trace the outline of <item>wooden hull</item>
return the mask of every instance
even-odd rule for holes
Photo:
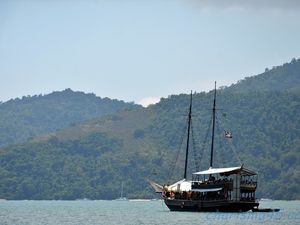
[[[245,212],[251,210],[255,207],[258,207],[259,203],[255,202],[235,201],[235,202],[227,200],[191,200],[173,199],[169,199],[165,198],[164,201],[168,208],[172,211],[180,211],[211,212]]]

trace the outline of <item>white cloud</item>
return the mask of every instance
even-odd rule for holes
[[[139,101],[138,100],[138,104],[139,104],[145,107],[149,106],[149,105],[158,103],[160,100],[160,98],[156,97],[146,97],[144,98]]]

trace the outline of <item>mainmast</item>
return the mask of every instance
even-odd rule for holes
[[[215,84],[214,95],[213,110],[213,121],[212,134],[211,147],[211,151],[210,166],[211,168],[213,165],[213,156],[214,144],[214,140],[215,126],[215,122],[216,106],[216,81]]]
[[[190,104],[188,118],[188,131],[187,138],[186,153],[185,166],[184,175],[184,179],[188,178],[187,177],[187,170],[188,160],[189,144],[190,133],[191,121],[192,105],[192,92],[191,90],[190,99]]]

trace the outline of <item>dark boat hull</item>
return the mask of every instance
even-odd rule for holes
[[[278,212],[281,210],[277,208],[276,209],[266,208],[265,208],[253,208],[252,211],[255,212]]]
[[[164,201],[168,208],[172,211],[184,211],[205,212],[245,212],[251,210],[259,205],[259,203],[255,202],[234,201],[222,200],[205,201],[203,200],[192,200],[172,199],[164,199]]]

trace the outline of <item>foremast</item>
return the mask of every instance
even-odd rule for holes
[[[185,166],[184,175],[184,179],[188,178],[187,177],[187,170],[188,162],[189,146],[190,133],[191,125],[192,109],[192,92],[191,90],[190,99],[190,104],[188,118],[188,129],[187,138],[186,151]]]
[[[213,108],[213,118],[211,119],[213,119],[212,123],[213,121],[212,132],[211,147],[210,167],[212,168],[213,166],[213,158],[214,142],[215,126],[216,109],[216,81],[215,83],[214,95]]]

